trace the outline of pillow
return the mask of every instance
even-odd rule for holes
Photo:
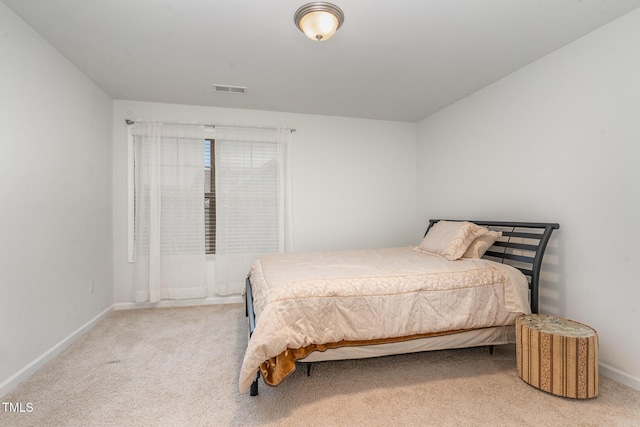
[[[480,259],[484,254],[495,242],[498,238],[502,236],[502,232],[498,231],[489,231],[481,235],[476,238],[470,245],[462,256],[462,258],[467,258]]]
[[[439,221],[431,227],[419,246],[419,250],[443,256],[450,260],[457,260],[463,255],[471,243],[479,236],[488,232],[487,228],[481,227],[471,222],[443,221]]]

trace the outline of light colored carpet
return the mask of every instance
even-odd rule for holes
[[[11,413],[0,410],[0,426],[300,426],[304,425],[359,426],[419,425],[446,426],[640,426],[640,392],[605,378],[600,377],[600,396],[590,400],[573,400],[544,393],[526,384],[516,375],[515,346],[498,346],[492,357],[485,348],[442,351],[355,361],[326,362],[315,364],[310,378],[302,365],[278,387],[272,388],[260,383],[260,396],[239,395],[238,374],[247,340],[247,327],[243,305],[224,305],[183,308],[118,311],[111,314],[88,333],[1,400],[7,402],[32,403],[33,412]]]

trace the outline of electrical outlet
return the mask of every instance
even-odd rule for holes
[[[89,291],[90,293],[94,293],[95,289],[95,280],[91,278],[89,286]]]

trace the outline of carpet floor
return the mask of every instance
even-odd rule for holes
[[[260,396],[252,397],[238,392],[238,375],[247,341],[247,323],[242,305],[216,305],[180,308],[114,311],[89,332],[0,400],[32,409],[21,413],[0,409],[0,426],[299,426],[316,425],[339,426],[583,426],[640,426],[640,392],[601,376],[599,397],[588,400],[577,400],[558,397],[538,390],[523,382],[517,375],[514,345],[498,346],[490,356],[487,348],[449,350],[352,361],[321,362],[313,365],[310,378],[301,366],[277,388],[269,387],[260,382]]]

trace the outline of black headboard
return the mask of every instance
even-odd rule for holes
[[[543,256],[553,230],[559,229],[559,223],[510,222],[466,220],[481,226],[485,226],[492,230],[501,231],[503,236],[490,247],[483,257],[487,259],[505,263],[517,268],[528,278],[531,295],[530,305],[533,313],[538,313],[539,285],[540,272]],[[441,219],[431,219],[425,235],[433,225]]]

